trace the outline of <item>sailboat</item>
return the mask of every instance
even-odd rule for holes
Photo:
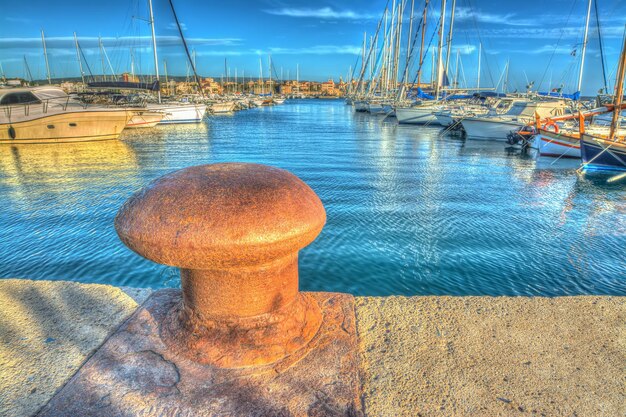
[[[165,114],[163,118],[158,124],[200,123],[207,111],[207,104],[191,103],[187,104],[177,103],[162,103],[161,99],[160,88],[157,93],[158,97],[158,104],[148,104],[146,109],[159,111]],[[159,78],[157,48],[156,41],[152,0],[148,0],[153,48],[153,53],[155,69],[155,74],[158,81]],[[192,65],[195,73],[195,66],[192,61]]]
[[[589,169],[626,171],[626,136],[621,136],[617,134],[620,120],[620,113],[622,108],[624,89],[624,78],[626,71],[626,37],[625,37],[620,59],[617,75],[616,89],[614,99],[612,117],[609,133],[607,136],[600,136],[587,133],[584,129],[584,123],[580,123],[580,142],[582,162],[582,169]]]

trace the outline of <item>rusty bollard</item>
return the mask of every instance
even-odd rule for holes
[[[152,261],[180,268],[183,301],[171,309],[160,329],[161,337],[171,349],[193,361],[225,368],[237,368],[269,364],[287,356],[305,346],[316,334],[322,321],[322,314],[315,300],[298,290],[298,251],[313,241],[323,228],[326,219],[324,207],[317,195],[301,180],[284,170],[257,164],[226,163],[191,167],[177,171],[156,180],[130,198],[116,216],[115,227],[120,238],[130,249]]]

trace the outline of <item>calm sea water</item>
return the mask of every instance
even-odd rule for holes
[[[399,126],[395,120],[354,113],[340,101],[291,101],[281,106],[244,111],[230,116],[211,117],[205,124],[190,126],[168,126],[125,132],[120,141],[80,144],[0,146],[0,277],[81,281],[154,288],[180,285],[176,269],[154,264],[130,252],[118,241],[112,221],[120,205],[139,187],[167,172],[192,165],[228,161],[257,162],[281,167],[298,175],[318,193],[327,208],[328,222],[318,239],[300,254],[301,287],[307,290],[347,291],[358,295],[548,295],[605,294],[626,295],[626,181],[607,183],[607,176],[576,176],[577,161],[542,162],[506,150],[503,144],[468,141],[452,136],[440,136],[440,128]]]

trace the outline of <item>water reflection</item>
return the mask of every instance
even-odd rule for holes
[[[303,101],[239,112],[227,117],[211,117],[203,123],[124,131],[120,141],[57,145],[27,145],[0,148],[0,276],[18,276],[36,279],[67,279],[123,285],[157,287],[178,285],[177,269],[152,264],[126,249],[119,241],[112,226],[114,215],[131,193],[160,175],[190,165],[228,161],[264,163],[290,170],[307,182],[320,196],[327,210],[327,224],[318,239],[303,251],[300,261],[300,280],[302,289],[340,291],[363,295],[416,294],[511,295],[625,294],[623,246],[626,233],[626,181],[607,183],[608,176],[576,175],[578,163],[566,160],[551,163],[507,151],[503,143],[464,140],[437,128],[399,125],[394,119],[355,113],[341,102]]]
[[[47,200],[43,195],[55,195],[59,197],[72,199],[78,196],[85,187],[106,187],[106,183],[110,184],[123,183],[132,184],[137,181],[137,160],[133,149],[124,142],[114,140],[93,142],[56,144],[43,144],[0,146],[0,169],[2,177],[2,187],[15,205],[27,201],[31,204]]]

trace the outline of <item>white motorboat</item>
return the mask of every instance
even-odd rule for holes
[[[0,143],[16,144],[21,143],[47,143],[78,142],[117,139],[134,113],[125,109],[86,105],[70,97],[60,88],[47,86],[43,87],[7,89],[0,90]]]
[[[163,112],[140,110],[136,110],[130,109],[132,115],[126,126],[128,128],[146,128],[153,127],[160,123],[165,116]]]
[[[164,113],[164,118],[158,123],[161,124],[193,123],[197,123],[201,122],[207,110],[207,105],[203,104],[188,104],[166,103],[154,103],[146,105],[146,109],[152,111],[156,111]]]
[[[399,123],[404,124],[431,124],[438,125],[439,123],[435,114],[437,112],[441,110],[441,106],[427,104],[429,105],[420,105],[409,107],[396,107],[395,112],[396,117]]]
[[[536,113],[541,118],[563,115],[568,108],[567,103],[562,100],[539,102],[522,100],[513,102],[511,108],[504,114],[500,115],[488,114],[484,116],[476,117],[468,117],[461,120],[462,125],[469,139],[506,141],[509,133],[514,130],[518,130],[529,123],[534,123]]]
[[[234,111],[236,103],[233,101],[225,101],[223,102],[215,102],[210,104],[210,109],[211,113],[215,114],[226,113],[230,113]]]

